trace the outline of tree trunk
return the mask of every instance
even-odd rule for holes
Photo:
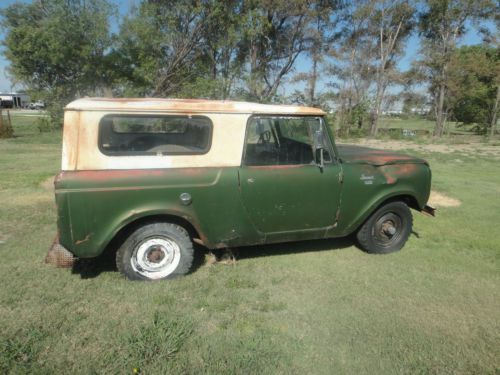
[[[444,129],[444,122],[445,118],[444,109],[445,85],[443,82],[442,82],[439,87],[439,93],[436,110],[436,123],[434,131],[434,137],[442,137]]]
[[[309,101],[308,105],[314,106],[316,100],[315,95],[317,76],[317,69],[318,59],[316,55],[314,55],[313,60],[312,72],[309,79],[309,96],[308,101]]]
[[[257,85],[257,80],[256,76],[257,72],[257,48],[252,42],[251,46],[250,51],[250,72],[249,76],[250,80],[249,85],[249,90],[252,96],[257,99],[261,101],[261,92],[258,92]]]
[[[383,91],[380,87],[381,83],[378,84],[378,85],[375,102],[373,111],[372,112],[370,120],[371,124],[370,129],[370,136],[375,138],[378,132],[378,123],[380,112],[382,102],[382,98],[384,94],[384,89]]]
[[[500,101],[500,85],[498,86],[497,87],[497,93],[496,98],[493,109],[492,114],[491,127],[490,132],[490,136],[493,137],[496,131],[497,118],[499,101]]]
[[[370,137],[376,137],[378,130],[378,116],[379,118],[378,110],[376,109],[373,110],[370,117]]]

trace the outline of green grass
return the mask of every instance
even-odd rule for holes
[[[396,128],[418,130],[427,130],[432,131],[434,128],[435,122],[419,117],[414,117],[412,116],[408,118],[392,117],[384,116],[379,119],[379,128]]]
[[[52,268],[42,262],[56,231],[53,194],[39,185],[58,171],[60,160],[60,135],[55,133],[38,134],[31,120],[15,118],[15,139],[0,141],[0,280],[0,373],[35,373],[132,374],[135,367],[145,374],[179,373],[234,374],[498,374],[500,353],[500,290],[498,228],[500,221],[500,166],[497,161],[458,154],[420,154],[432,163],[434,189],[463,201],[460,207],[439,210],[436,219],[414,213],[416,233],[401,252],[385,256],[368,255],[355,248],[350,241],[315,241],[240,249],[236,265],[203,264],[190,275],[170,282],[148,283],[128,282],[108,265],[95,265],[73,271]]]

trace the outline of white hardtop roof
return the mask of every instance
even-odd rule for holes
[[[150,98],[83,98],[74,101],[68,104],[65,109],[79,111],[106,111],[110,110],[127,111],[145,111],[187,113],[236,113],[259,114],[300,115],[313,115],[322,116],[326,114],[323,110],[317,108],[291,105],[285,105],[263,104],[248,102],[224,101],[197,99],[172,99]]]

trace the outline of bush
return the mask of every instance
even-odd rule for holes
[[[45,100],[48,101],[47,109],[46,107],[47,116],[42,117],[38,118],[37,123],[37,128],[41,133],[54,131],[62,129],[63,123],[64,110],[65,102],[61,100],[57,100],[50,98]]]
[[[49,117],[39,117],[36,122],[36,125],[40,133],[54,131],[52,130],[56,130],[56,128]]]

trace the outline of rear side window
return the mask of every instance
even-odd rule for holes
[[[123,115],[108,115],[102,118],[99,125],[99,148],[104,154],[112,156],[141,155],[164,155],[187,154],[204,154],[210,149],[212,132],[212,124],[209,118],[202,116],[173,116],[151,115]]]

